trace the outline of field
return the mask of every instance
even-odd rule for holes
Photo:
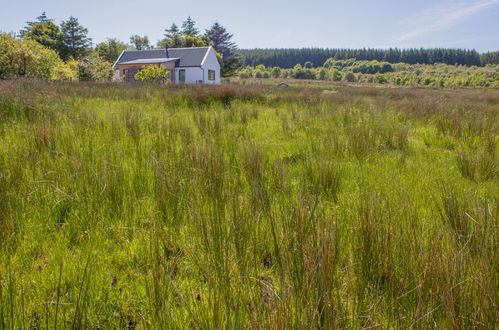
[[[358,87],[334,84],[280,88],[271,85],[167,86],[140,84],[56,83],[0,80],[0,329],[27,328],[220,328],[235,329],[258,328],[497,328],[499,319],[499,220],[498,128],[499,118],[499,92],[485,89],[454,90]]]

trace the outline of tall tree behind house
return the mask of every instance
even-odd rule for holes
[[[210,29],[206,30],[205,37],[217,52],[221,55],[222,59],[222,70],[225,75],[230,75],[240,67],[240,58],[237,52],[237,45],[232,40],[233,35],[228,32],[222,25],[217,22],[215,22]]]

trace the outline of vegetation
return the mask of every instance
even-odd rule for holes
[[[499,59],[497,52],[493,53],[487,53],[480,56],[475,50],[457,49],[399,49],[395,48],[385,49],[338,49],[304,48],[302,49],[255,49],[239,50],[242,57],[243,65],[248,66],[256,66],[261,64],[269,67],[292,68],[297,64],[302,65],[308,61],[316,66],[320,66],[332,57],[335,60],[345,60],[354,58],[361,61],[368,61],[375,60],[380,62],[418,64],[431,64],[442,63],[452,65],[479,66],[489,64],[499,64]]]
[[[315,84],[314,88],[224,85],[220,87],[133,84],[25,82],[0,80],[0,328],[235,328],[497,328],[499,204],[498,145],[499,95],[487,90],[440,90],[397,88],[358,88]]]
[[[240,66],[240,57],[237,51],[237,45],[232,41],[233,35],[228,32],[221,24],[215,22],[210,29],[206,30],[205,34],[201,35],[199,31],[195,26],[195,22],[190,16],[182,24],[182,30],[180,30],[176,24],[172,23],[171,27],[165,30],[164,39],[158,42],[158,48],[193,47],[201,47],[211,45],[218,54],[220,63],[222,67],[222,72],[224,76],[232,76]]]
[[[109,38],[104,42],[99,43],[92,49],[91,38],[88,37],[88,29],[80,25],[77,18],[73,17],[61,22],[59,26],[43,12],[35,21],[27,22],[25,27],[21,30],[19,35],[0,33],[0,79],[23,77],[37,78],[55,80],[110,80],[112,76],[112,66],[124,49],[144,50],[153,48],[147,36],[134,35],[130,37],[130,45],[113,38]],[[195,21],[189,16],[182,26],[181,32],[174,23],[170,29],[165,30],[165,39],[158,42],[157,47],[196,47],[212,45],[216,51],[222,68],[222,74],[226,76],[233,75],[240,66],[240,58],[236,51],[238,46],[232,41],[233,35],[217,22],[202,36],[195,25]],[[40,70],[36,67],[41,62],[33,59],[41,58],[47,58],[46,54],[51,54],[51,61],[42,60],[44,66]],[[42,51],[42,55],[35,54]]]
[[[147,66],[138,72],[135,76],[135,80],[143,82],[150,82],[165,83],[167,80],[169,76],[169,72],[167,69],[153,65],[149,65],[151,66]]]
[[[290,69],[282,69],[278,67],[267,67],[260,65],[253,67],[245,67],[239,70],[237,74],[240,78],[288,78],[329,81],[338,81],[400,85],[405,86],[415,86],[460,87],[470,86],[499,87],[499,65],[488,65],[484,67],[472,67],[441,64],[427,65],[421,64],[411,65],[404,63],[391,64],[387,62],[369,61],[359,61],[355,59],[343,60],[335,60],[331,58],[326,61],[322,67],[314,68],[308,62],[303,66],[299,64]]]

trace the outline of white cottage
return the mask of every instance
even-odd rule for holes
[[[174,84],[185,83],[190,84],[195,83],[216,84],[220,84],[220,65],[213,47],[175,48],[133,51],[129,50],[123,51],[113,66],[114,70],[114,77],[117,79],[122,79],[126,81],[135,81],[134,77],[136,73],[146,66],[154,65],[164,67],[170,71],[170,79]]]

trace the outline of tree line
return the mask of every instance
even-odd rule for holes
[[[389,84],[404,86],[410,86],[461,87],[473,86],[490,87],[499,87],[499,64],[491,64],[484,67],[475,66],[451,65],[441,63],[435,64],[416,64],[380,62],[375,60],[369,61],[359,61],[355,59],[339,60],[330,57],[321,67],[313,67],[309,61],[304,65],[298,64],[291,68],[267,67],[261,64],[255,67],[247,66],[238,71],[238,76],[243,79],[254,78],[275,78],[284,79],[288,78],[312,80]]]
[[[356,59],[360,61],[369,61],[374,60],[382,62],[395,63],[420,64],[431,64],[442,63],[452,65],[479,66],[490,64],[499,64],[499,52],[486,53],[481,55],[476,50],[458,49],[446,49],[442,48],[428,49],[400,49],[396,48],[384,49],[374,49],[370,48],[358,49],[303,48],[301,49],[247,49],[238,51],[242,57],[243,66],[256,66],[261,64],[268,67],[292,68],[297,64],[303,65],[307,62],[311,62],[313,67],[320,67],[330,58],[338,60]]]
[[[0,33],[0,78],[19,76],[57,80],[107,80],[112,78],[112,64],[125,49],[134,50],[141,50],[153,48],[147,36],[132,35],[128,44],[115,38],[109,38],[105,41],[94,45],[88,34],[88,29],[81,25],[77,18],[71,16],[58,25],[44,12],[33,21],[28,21],[18,33]],[[237,46],[232,40],[233,36],[220,23],[216,22],[202,34],[196,26],[195,21],[189,16],[182,24],[180,28],[174,23],[164,31],[164,37],[156,44],[156,48],[175,47],[198,47],[211,45],[217,53],[223,74],[230,75],[240,67],[240,58],[237,52]]]

